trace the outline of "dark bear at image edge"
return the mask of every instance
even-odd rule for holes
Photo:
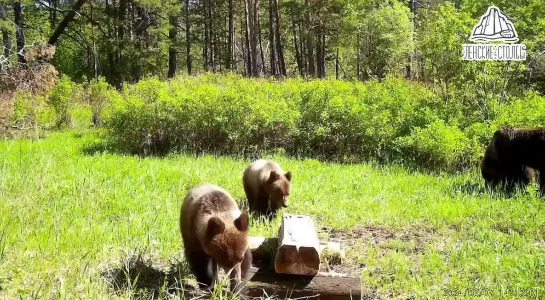
[[[534,171],[538,171],[539,175],[540,189],[541,196],[543,196],[545,191],[545,182],[544,178],[545,172],[542,172],[545,166],[545,128],[515,129],[517,128],[508,127],[496,131],[487,147],[483,158],[481,161],[481,173],[487,186],[494,188],[500,185],[511,192],[515,187],[524,188],[531,182],[535,175]]]
[[[284,172],[278,163],[271,160],[259,159],[250,164],[245,171],[243,175],[243,185],[245,193],[247,197],[250,211],[254,212],[260,215],[266,215],[270,219],[274,217],[279,209],[288,207],[288,202],[287,198],[290,193],[292,176],[291,172]]]
[[[185,256],[193,273],[201,287],[213,289],[218,280],[218,266],[222,268],[227,272],[231,271],[230,276],[230,288],[232,292],[237,292],[241,287],[242,280],[247,280],[248,272],[251,266],[252,256],[248,247],[249,239],[249,223],[248,212],[240,210],[237,204],[229,193],[222,188],[215,185],[206,183],[195,187],[189,191],[182,205],[180,217],[180,229],[183,241]]]

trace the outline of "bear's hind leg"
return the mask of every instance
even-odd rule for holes
[[[252,188],[248,185],[245,179],[243,181],[243,186],[246,196],[248,202],[248,206],[249,210],[253,210],[255,209],[256,201],[255,193]]]
[[[276,217],[277,213],[280,209],[277,204],[271,201],[270,205],[269,206],[267,211],[267,215],[270,221],[271,221]]]
[[[539,185],[540,187],[539,192],[539,196],[541,197],[545,196],[545,170],[541,169],[540,169],[536,171],[540,172],[539,173]]]
[[[194,251],[185,251],[186,259],[188,262],[192,271],[196,278],[200,286],[206,288],[213,289],[216,283],[218,274],[217,263],[209,256],[205,252],[201,250],[196,250]]]
[[[267,214],[269,207],[269,195],[265,192],[263,188],[261,188],[258,193],[256,198],[255,205],[255,211],[260,215],[267,215]]]
[[[504,188],[508,195],[512,195],[517,189],[524,190],[529,183],[531,178],[529,176],[528,169],[524,166],[519,165],[515,165],[509,164],[511,165],[506,166],[503,173]]]

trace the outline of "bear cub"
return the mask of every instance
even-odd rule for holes
[[[287,198],[290,193],[292,176],[291,172],[284,172],[280,166],[272,160],[258,159],[248,166],[243,175],[243,186],[247,197],[250,210],[260,215],[265,215],[272,219],[276,214],[279,209],[288,207],[288,202]]]
[[[249,226],[248,213],[240,210],[237,204],[229,193],[220,187],[212,184],[202,184],[189,191],[183,202],[180,215],[180,229],[183,241],[185,255],[192,271],[200,285],[212,289],[217,282],[218,276],[218,266],[222,268],[227,272],[231,271],[230,276],[230,285],[231,291],[236,292],[240,286],[242,279],[247,280],[248,271],[252,261],[252,256],[248,247],[249,239]]]

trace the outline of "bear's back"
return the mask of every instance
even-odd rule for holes
[[[180,220],[180,228],[182,235],[193,236],[199,240],[204,237],[209,219],[213,216],[219,217],[226,223],[226,227],[234,223],[234,220],[239,217],[241,213],[237,204],[229,193],[221,187],[213,184],[205,183],[193,188],[186,196],[182,205]]]
[[[254,183],[261,183],[267,181],[272,170],[276,171],[279,175],[284,173],[281,167],[275,162],[271,160],[260,159],[253,162],[248,168],[245,175],[249,181],[258,181]]]

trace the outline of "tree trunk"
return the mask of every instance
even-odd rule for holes
[[[316,45],[316,65],[317,77],[320,78],[322,77],[322,71],[321,66],[322,68],[321,57],[322,46],[321,44],[322,40],[321,35],[321,29],[322,28],[318,27],[318,32],[316,38],[317,38]]]
[[[185,0],[185,10],[186,40],[186,56],[187,54],[186,60],[188,75],[192,75],[192,68],[191,47],[191,42],[189,14],[189,0]]]
[[[335,72],[336,80],[339,80],[339,48],[336,49],[335,64]]]
[[[257,5],[256,11],[257,21],[256,19],[257,32],[259,44],[261,62],[261,66],[258,73],[258,77],[262,75],[265,69],[265,61],[263,48],[262,43],[262,36],[261,32],[259,8]],[[258,0],[256,0],[257,4],[259,5]]]
[[[248,68],[247,67],[247,50],[246,45],[247,39],[247,35],[245,34],[246,30],[245,21],[246,18],[240,18],[240,28],[241,44],[242,60],[243,64],[244,76],[247,77],[250,75],[247,72]],[[236,61],[235,64],[236,66]]]
[[[214,0],[208,0],[208,6],[209,28],[209,39],[210,45],[209,47],[210,57],[209,61],[211,65],[211,68],[212,72],[216,72],[216,65],[217,47],[217,43],[215,42],[216,34],[215,30],[214,29],[214,21],[213,23],[214,18],[213,11]]]
[[[16,36],[17,52],[18,60],[20,64],[25,64],[26,60],[23,51],[25,44],[25,39],[23,27],[22,5],[21,2],[16,2],[13,4],[14,12],[14,18],[16,29]]]
[[[287,75],[284,57],[280,31],[280,23],[278,9],[278,0],[273,0],[273,9],[275,17],[275,34],[276,48],[276,52],[278,56],[279,70],[280,75],[284,77],[288,76]]]
[[[133,26],[135,32],[134,35],[136,39],[135,46],[137,55],[136,59],[131,63],[132,67],[133,79],[136,83],[141,79],[142,71],[141,59],[144,47],[142,42],[146,40],[144,34],[147,30],[148,24],[148,18],[147,12],[141,7],[133,3],[133,11],[136,10],[136,17],[134,17]],[[169,64],[170,62],[170,47],[169,49]],[[134,5],[136,7],[134,10]]]
[[[274,27],[275,23],[274,21],[273,4],[274,0],[269,0],[269,44],[270,68],[270,72],[272,76],[278,76],[276,67],[277,63],[276,57],[275,36],[275,32]]]
[[[122,70],[124,70],[124,65],[123,52],[125,44],[125,33],[127,5],[127,0],[119,0],[118,17],[118,24],[117,22],[118,27],[117,46],[115,58],[116,58],[117,67],[118,71],[116,72],[118,77],[118,82],[121,83],[123,82]]]
[[[361,75],[360,77],[361,71],[361,55],[360,38],[360,34],[358,31],[357,38],[357,57],[356,72],[356,76],[357,80],[361,80]]]
[[[2,29],[2,34],[3,48],[4,48],[3,52],[5,57],[9,57],[11,54],[11,41],[9,33],[6,29]],[[3,4],[0,3],[0,20],[5,21],[7,20],[7,12]]]
[[[317,36],[316,53],[316,58],[317,74],[318,78],[324,78],[325,76],[325,64],[324,60],[325,56],[325,45],[324,38],[323,25],[319,25],[317,28],[317,33],[316,38]]]
[[[308,76],[308,60],[306,59],[307,55],[307,50],[305,46],[306,44],[305,34],[303,32],[304,25],[304,21],[300,19],[299,20],[299,27],[298,25],[299,33],[299,46],[303,71],[304,76]]]
[[[297,65],[300,76],[303,77],[303,68],[302,64],[301,57],[300,49],[297,37],[297,31],[296,26],[295,17],[292,12],[292,31],[295,53]]]
[[[206,71],[209,71],[209,64],[208,59],[209,55],[209,51],[208,47],[209,43],[209,32],[208,19],[209,21],[208,14],[208,2],[212,0],[204,0],[203,3],[204,28],[204,35],[203,56],[203,60],[204,64],[203,66]]]
[[[168,59],[169,63],[168,68],[168,78],[172,78],[176,75],[177,63],[177,59],[176,55],[177,53],[175,45],[177,40],[177,16],[173,15],[169,17],[169,38],[170,42],[168,54],[169,58]]]
[[[321,78],[325,78],[326,76],[326,59],[325,61],[326,53],[326,40],[325,29],[323,25],[322,24],[321,33],[321,39],[322,37],[321,46]]]
[[[252,20],[251,37],[251,41],[250,39],[251,44],[252,64],[252,77],[259,77],[258,64],[257,65],[258,50],[259,37],[258,35],[259,29],[258,31],[259,23],[258,25],[259,0],[254,0],[253,4],[250,10],[250,19]]]
[[[62,21],[61,21],[49,39],[48,44],[53,45],[55,44],[60,36],[64,31],[68,25],[74,18],[77,12],[87,0],[78,0],[69,13],[68,12]]]
[[[92,0],[89,3],[90,16],[91,20],[91,33],[93,60],[93,77],[96,81],[98,79],[99,73],[98,55],[97,50],[95,39],[95,29],[94,20]]]
[[[414,50],[409,53],[408,63],[406,67],[406,78],[408,79],[412,79],[413,68],[414,58]],[[410,11],[412,15],[411,20],[413,24],[413,28],[416,28],[415,18],[416,10],[416,0],[409,0],[409,5]],[[413,39],[414,33],[414,31],[412,35],[411,34],[411,39]]]
[[[313,47],[313,33],[311,33],[311,19],[309,9],[310,11],[308,0],[305,0],[305,31],[306,39],[307,55],[308,75],[311,77],[315,77],[316,73],[314,60]]]
[[[49,5],[54,9],[50,10],[50,27],[53,28],[54,28],[56,23],[57,23],[57,10],[56,10],[58,7],[58,0],[50,0],[49,3]]]
[[[228,70],[232,70],[233,66],[234,48],[235,44],[235,40],[234,33],[235,35],[234,26],[234,13],[233,0],[229,0],[228,5],[229,22],[228,45],[228,52],[226,62],[226,67]]]
[[[244,2],[245,16],[246,23],[245,21],[245,33],[246,53],[246,57],[245,61],[246,67],[246,73],[248,77],[252,76],[253,74],[253,58],[252,54],[253,54],[250,44],[250,38],[251,40],[250,33],[250,28],[254,28],[253,27],[251,23],[252,18],[250,13],[250,5],[249,0],[243,0]]]

